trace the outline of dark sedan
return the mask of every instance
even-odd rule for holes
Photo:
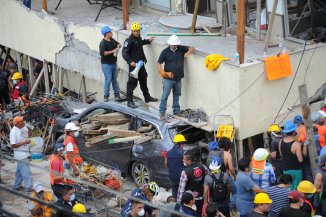
[[[80,123],[84,123],[94,116],[101,114],[107,114],[117,112],[125,115],[131,120],[127,125],[127,130],[139,132],[140,130],[147,129],[145,135],[151,135],[150,140],[110,143],[108,144],[107,140],[90,147],[85,145],[85,137],[82,133],[78,138],[79,148],[82,156],[87,160],[97,163],[115,168],[120,169],[123,175],[127,175],[131,176],[137,185],[141,185],[154,179],[161,187],[170,187],[170,185],[167,167],[164,166],[164,160],[162,153],[169,150],[173,147],[172,139],[176,133],[182,130],[187,140],[187,144],[184,149],[195,149],[199,160],[205,160],[207,153],[207,132],[190,126],[177,119],[170,119],[163,121],[159,118],[159,114],[156,110],[146,106],[135,109],[128,108],[125,103],[109,102],[106,103],[99,103],[87,109],[79,114],[66,115],[65,118],[61,118],[57,119],[57,123],[53,130],[55,138],[62,141],[63,137],[62,135],[65,124],[71,121]]]

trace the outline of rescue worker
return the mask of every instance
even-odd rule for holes
[[[65,129],[65,133],[66,135],[64,143],[66,152],[65,159],[74,175],[77,176],[79,175],[79,168],[81,167],[83,160],[79,154],[79,150],[77,144],[77,140],[76,140],[79,135],[79,131],[77,131],[81,128],[76,126],[75,123],[70,122],[66,124]]]
[[[150,44],[154,38],[152,37],[148,39],[142,39],[140,35],[141,25],[137,22],[133,22],[131,25],[131,30],[132,32],[130,36],[125,40],[122,52],[123,57],[129,66],[129,72],[131,72],[135,69],[136,65],[139,61],[147,62],[143,49],[143,45]],[[138,79],[135,78],[130,75],[127,84],[127,102],[128,100],[127,106],[133,108],[138,108],[133,101],[133,92],[136,87],[139,80],[140,87],[143,93],[144,98],[146,103],[151,102],[155,102],[159,100],[150,96],[147,85],[147,79],[148,75],[145,68],[144,64],[140,69],[138,73]]]
[[[138,201],[133,200],[131,203],[131,211],[126,215],[123,217],[134,217],[145,216],[145,208],[144,204]]]
[[[150,202],[152,201],[153,197],[158,195],[159,191],[159,186],[155,183],[157,182],[153,181],[146,184],[145,184],[140,188],[135,189],[131,192],[131,196],[136,197],[142,200]],[[128,215],[131,212],[132,208],[132,200],[129,199],[124,206],[121,211],[119,217],[123,217]],[[149,206],[145,205],[144,209],[146,216],[151,217],[153,214],[153,208]]]
[[[282,162],[278,146],[279,146],[279,143],[282,138],[282,129],[276,124],[271,124],[268,129],[268,133],[270,134],[271,140],[269,150],[270,148],[270,156],[272,160],[272,164],[275,169],[275,173],[276,177],[278,177],[282,175]]]
[[[291,191],[288,196],[290,204],[290,205],[291,206],[282,208],[280,212],[279,217],[310,217],[310,215],[300,209],[303,199],[303,194],[296,190],[293,191]]]
[[[211,205],[215,205],[219,211],[220,212],[226,217],[230,217],[229,203],[230,197],[230,188],[228,176],[225,172],[221,171],[222,159],[219,157],[214,157],[209,166],[210,172],[211,173],[205,176],[204,185],[204,204],[207,206]]]
[[[30,156],[29,149],[30,140],[28,140],[29,135],[28,130],[22,117],[16,116],[13,120],[14,127],[10,130],[10,144],[14,151],[14,156],[15,160],[19,160],[17,163],[15,178],[13,189],[16,190],[20,190],[22,182],[24,182],[26,192],[31,192],[33,185],[32,173],[28,164],[29,162],[28,157]]]
[[[315,116],[311,118],[315,124],[314,125],[316,128],[317,126],[319,136],[318,141],[319,139],[320,147],[322,148],[326,146],[326,115],[325,111],[321,110],[313,113],[310,115]]]
[[[56,217],[72,217],[74,216],[72,212],[73,207],[78,203],[75,196],[75,190],[72,186],[68,185],[65,185],[62,191],[62,197],[58,199],[58,201],[54,204],[61,208],[61,210],[57,209]]]
[[[300,209],[304,211],[310,215],[310,216],[314,216],[314,208],[311,201],[315,192],[316,192],[316,188],[313,183],[310,182],[306,180],[302,181],[301,181],[297,187],[297,190],[303,194],[303,204],[302,204]]]
[[[295,138],[296,138],[297,141],[303,143],[306,139],[306,135],[307,135],[305,126],[303,120],[302,116],[298,115],[297,114],[294,118],[293,122],[297,125],[297,129],[296,130],[297,134]]]
[[[180,203],[177,203],[174,209],[175,211],[179,211],[181,213],[187,214],[187,215],[195,217],[197,216],[201,216],[202,215],[198,215],[198,211],[199,207],[196,206],[196,198],[198,197],[198,193],[197,192],[193,192],[189,190],[186,191],[182,193],[182,194]],[[180,215],[172,214],[171,213],[171,217],[177,217]]]
[[[268,194],[264,193],[258,193],[257,195],[256,193],[254,200],[254,204],[255,208],[247,214],[247,217],[267,217],[267,214],[270,208],[272,201],[269,197]]]
[[[173,141],[174,145],[172,149],[167,152],[166,162],[169,170],[169,177],[172,184],[172,196],[176,198],[179,186],[179,184],[181,173],[184,167],[183,162],[183,152],[184,154],[183,146],[186,141],[185,137],[181,134],[177,134],[174,138]]]
[[[158,59],[157,68],[160,74],[163,78],[163,91],[159,108],[160,112],[161,119],[165,119],[165,114],[167,107],[167,101],[172,89],[173,95],[173,104],[172,106],[173,110],[173,114],[179,116],[184,116],[180,112],[179,98],[181,95],[181,80],[184,76],[184,60],[189,57],[190,54],[194,52],[194,47],[184,46],[180,45],[180,39],[175,35],[171,35],[167,41],[169,46],[162,51]],[[164,62],[164,71],[162,65]]]
[[[104,102],[107,102],[109,97],[110,87],[112,81],[112,85],[114,93],[115,98],[118,99],[120,98],[119,93],[119,88],[117,79],[118,75],[116,61],[117,63],[117,57],[116,55],[120,48],[121,48],[121,44],[116,41],[116,40],[112,38],[112,31],[110,27],[108,26],[104,26],[101,30],[101,32],[104,37],[101,41],[99,47],[99,49],[101,57],[101,65],[105,80],[104,83]]]
[[[31,210],[32,217],[51,217],[52,215],[52,208],[49,206],[42,204],[39,203],[35,201],[32,200],[28,202],[28,208],[30,212]],[[31,195],[31,197],[36,198],[42,200],[47,203],[53,203],[58,199],[54,197],[53,193],[49,191],[45,191],[45,190],[42,184],[38,182],[36,182],[33,187],[34,191]]]
[[[64,155],[64,146],[62,143],[58,143],[54,145],[53,153],[50,157],[49,161],[50,181],[51,187],[53,191],[57,198],[60,198],[62,195],[62,190],[64,186],[64,177],[62,176],[64,173],[64,163],[63,159]],[[60,175],[55,174],[51,173],[54,171],[60,174]]]
[[[24,95],[28,95],[28,87],[24,80],[23,79],[22,73],[18,72],[15,72],[12,76],[12,78],[14,86],[12,97],[13,102],[17,101],[20,95],[22,96]]]
[[[177,197],[177,201],[180,202],[183,193],[188,190],[198,193],[197,197],[195,199],[195,203],[197,207],[196,211],[198,216],[202,216],[202,209],[204,202],[203,194],[204,192],[204,184],[205,176],[210,173],[210,172],[207,167],[201,164],[202,163],[195,162],[195,157],[193,153],[189,150],[184,153],[183,158],[183,163],[186,168],[182,171],[180,179],[179,187]]]
[[[283,132],[285,133],[285,137],[281,140],[279,144],[279,148],[280,154],[282,158],[282,163],[283,173],[286,174],[293,176],[292,177],[291,191],[297,188],[297,186],[302,179],[303,177],[302,169],[303,155],[307,155],[307,147],[306,142],[302,151],[301,148],[301,144],[295,140],[297,126],[291,121],[287,121],[284,126]]]
[[[320,196],[320,203],[319,201],[320,206],[319,211],[320,209],[320,213],[322,216],[326,216],[326,155],[322,155],[321,157],[320,155],[320,160],[315,176],[315,180],[314,184],[316,188],[316,194],[317,192]]]

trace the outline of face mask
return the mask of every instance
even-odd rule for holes
[[[61,156],[65,156],[66,155],[66,151],[63,151],[61,154]]]
[[[78,132],[74,132],[74,136],[76,139],[79,135],[79,132],[77,131]]]
[[[197,209],[197,207],[194,203],[192,206],[192,209],[196,211]]]
[[[145,213],[144,209],[143,209],[136,214],[139,216],[144,216],[145,214]]]
[[[187,166],[185,162],[183,162],[183,165],[186,167]]]
[[[75,194],[72,194],[70,197],[70,201],[74,201],[75,199]]]
[[[13,84],[16,85],[18,84],[18,80],[13,80]]]
[[[309,199],[311,199],[313,196],[313,194],[308,194],[306,197]]]

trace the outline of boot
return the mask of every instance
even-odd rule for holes
[[[108,102],[108,96],[104,96],[104,102]]]
[[[146,103],[151,102],[156,102],[159,100],[156,98],[154,98],[150,96],[149,97],[145,99],[145,101]]]
[[[133,109],[137,108],[137,107],[133,101],[128,101],[127,106]]]

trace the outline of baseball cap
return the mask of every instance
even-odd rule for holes
[[[303,197],[303,194],[300,192],[296,190],[294,190],[290,192],[288,196],[289,198],[294,200],[298,200]]]
[[[42,191],[44,191],[44,187],[43,186],[40,182],[36,182],[35,184],[34,182],[33,188],[36,193],[38,193]]]
[[[13,122],[14,125],[18,124],[18,123],[23,121],[23,117],[19,116],[15,116],[17,117],[14,117]]]
[[[57,143],[56,145],[55,143],[54,150],[53,148],[54,153],[58,153],[58,151],[64,150],[64,144],[62,143]]]

